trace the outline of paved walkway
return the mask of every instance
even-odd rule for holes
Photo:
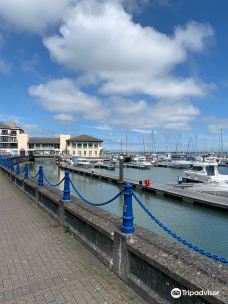
[[[60,303],[96,304],[128,303],[141,304],[147,303],[129,288],[111,272],[82,245],[68,234],[65,234],[49,216],[40,209],[24,194],[13,185],[0,172],[0,303],[34,304],[32,303],[43,304],[49,303],[54,304]]]

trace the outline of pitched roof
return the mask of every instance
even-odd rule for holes
[[[44,137],[46,138],[40,137],[30,137],[28,141],[29,144],[60,144],[60,138],[50,138]]]
[[[67,140],[69,142],[73,142],[71,141],[78,142],[102,142],[104,141],[97,138],[87,135],[78,135],[80,136],[73,137]]]

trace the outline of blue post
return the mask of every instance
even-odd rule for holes
[[[25,164],[24,171],[24,178],[25,180],[29,179],[29,169],[28,164]]]
[[[12,159],[11,164],[11,170],[14,174],[14,161]]]
[[[63,198],[64,201],[69,201],[71,200],[70,189],[70,179],[69,172],[67,171],[65,171],[64,187]]]
[[[8,158],[7,167],[10,171],[11,167],[11,163],[9,159]]]
[[[16,175],[20,175],[20,164],[21,163],[17,162],[16,171]]]
[[[39,166],[38,181],[38,187],[43,187],[44,185],[44,177],[43,170],[43,166]]]
[[[126,234],[133,233],[135,230],[133,223],[134,215],[133,217],[132,200],[132,186],[131,184],[126,182],[124,185],[124,198],[123,217],[123,223],[121,228],[121,232],[126,233]]]

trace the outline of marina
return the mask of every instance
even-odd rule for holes
[[[226,257],[228,250],[227,233],[219,233],[227,230],[227,203],[226,199],[204,194],[195,193],[191,193],[180,188],[161,184],[162,181],[167,183],[173,183],[177,180],[176,174],[179,170],[154,167],[150,170],[146,171],[148,176],[155,170],[154,174],[157,176],[157,184],[152,180],[151,188],[140,185],[134,178],[126,178],[136,187],[135,189],[151,211],[158,216],[167,225],[171,227],[187,239],[209,249],[216,247],[216,253]],[[106,200],[108,197],[115,194],[121,186],[118,183],[118,170],[112,171],[108,173],[103,169],[96,169],[92,168],[88,169],[68,166],[71,171],[71,177],[86,198],[98,202]],[[44,166],[49,180],[54,183],[63,178],[64,174],[64,170],[57,167],[54,161],[50,160],[40,160],[30,165],[32,172],[36,172],[40,164]],[[138,205],[134,203],[134,209],[135,223],[162,236],[169,237],[162,230],[147,219]],[[101,207],[121,217],[122,212],[122,203],[121,199],[117,199],[116,203]],[[143,177],[145,171],[129,168],[124,168],[126,176],[137,174],[138,177]],[[217,227],[211,231],[211,225]],[[63,189],[61,184],[58,189]]]

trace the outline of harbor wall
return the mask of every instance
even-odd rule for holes
[[[46,187],[39,188],[32,180],[23,180],[23,178],[14,174],[4,167],[0,166],[0,170],[22,191],[31,198],[34,203],[45,211],[61,226],[68,225],[72,234],[94,254],[121,279],[143,297],[150,303],[181,303],[185,304],[192,303],[228,303],[227,288],[228,275],[227,267],[181,246],[175,242],[170,241],[147,230],[137,226],[134,234],[126,235],[120,232],[120,227],[122,223],[121,219],[110,213],[100,208],[89,206],[74,197],[70,202],[63,202],[61,191]],[[203,290],[218,291],[218,295],[204,296],[206,295],[190,296],[182,296],[176,299],[171,296],[171,290],[178,287],[180,290],[201,291]]]

